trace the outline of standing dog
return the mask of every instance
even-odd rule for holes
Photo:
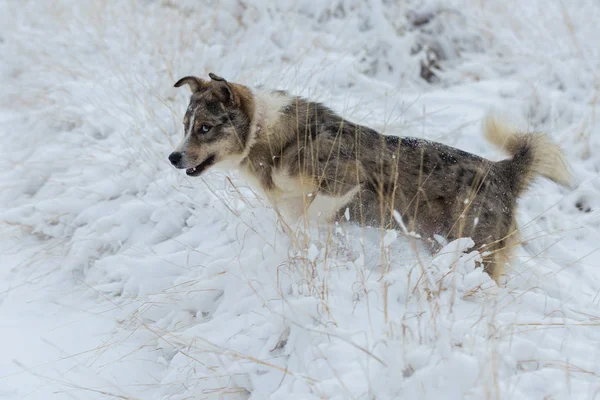
[[[501,275],[510,250],[518,241],[515,214],[517,200],[537,175],[544,176],[564,186],[571,186],[571,177],[559,147],[541,133],[517,133],[489,118],[485,121],[484,132],[487,139],[513,157],[496,162],[438,143],[409,137],[384,136],[369,128],[345,120],[324,105],[278,91],[253,90],[210,73],[210,81],[188,75],[174,84],[176,88],[187,84],[193,93],[184,118],[184,139],[168,159],[176,168],[185,169],[188,176],[199,176],[212,166],[219,165],[237,168],[246,181],[266,197],[279,212],[294,221],[303,215],[320,216],[331,220],[343,214],[364,225],[397,228],[400,222],[426,239],[438,235],[449,240],[461,237],[471,237],[479,249],[486,251],[483,261],[486,270],[496,281]]]

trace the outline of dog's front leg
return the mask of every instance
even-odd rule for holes
[[[318,222],[333,223],[338,212],[350,202],[355,197],[358,192],[360,187],[357,185],[349,190],[345,193],[336,193],[336,194],[320,192],[315,196],[306,213],[307,217]]]

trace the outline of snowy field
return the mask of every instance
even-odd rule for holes
[[[2,0],[0,12],[0,399],[554,399],[600,399],[600,41],[600,3],[596,0],[452,0],[445,2],[366,0],[321,1],[177,0]],[[471,245],[468,237],[455,242],[434,260],[404,235],[353,226],[329,232],[312,228],[294,238],[284,234],[272,209],[232,173],[215,171],[195,180],[172,168],[166,158],[181,136],[188,91],[172,88],[178,78],[191,73],[205,77],[210,71],[236,82],[285,89],[323,102],[350,119],[391,134],[431,138],[495,160],[503,158],[481,137],[481,118],[490,110],[508,117],[523,129],[547,131],[565,150],[579,186],[571,192],[541,178],[520,202],[518,219],[523,238],[501,288],[473,265],[478,253],[457,254]]]

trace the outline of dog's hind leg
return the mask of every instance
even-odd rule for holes
[[[500,278],[504,273],[506,264],[510,262],[510,259],[515,247],[520,243],[520,236],[516,225],[516,221],[513,219],[507,234],[501,242],[501,244],[494,255],[494,268],[491,275],[494,280],[498,283]]]
[[[497,284],[500,284],[500,279],[504,274],[506,264],[510,262],[511,255],[514,249],[520,242],[520,237],[516,226],[516,222],[513,218],[507,231],[502,234],[501,239],[484,247],[484,251],[490,253],[482,257],[483,265],[484,269]],[[478,249],[480,246],[476,246]]]

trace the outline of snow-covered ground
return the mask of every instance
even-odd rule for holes
[[[600,4],[595,0],[454,0],[443,2],[364,0],[324,1],[202,0],[2,1],[0,7],[0,399],[480,399],[600,399],[600,129],[598,107],[600,100]],[[494,159],[502,158],[480,136],[480,120],[489,109],[505,115],[525,129],[545,130],[564,147],[579,185],[573,192],[541,179],[521,201],[518,216],[524,242],[517,252],[502,288],[473,266],[476,253],[457,255],[471,244],[468,237],[452,243],[434,260],[403,235],[351,226],[331,232],[309,228],[295,239],[283,234],[272,209],[233,174],[214,171],[201,178],[188,178],[170,166],[166,157],[182,135],[181,120],[188,94],[171,86],[188,73],[204,76],[212,71],[232,81],[281,88],[322,101],[349,118],[389,133],[431,138]],[[436,54],[440,68],[428,82],[419,75],[427,54]],[[428,14],[430,22],[418,24]]]

